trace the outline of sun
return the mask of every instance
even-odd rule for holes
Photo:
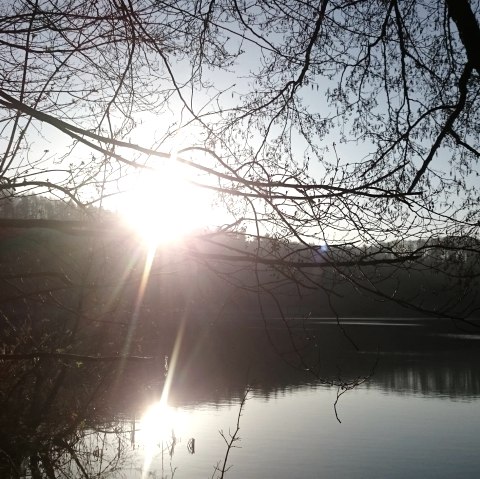
[[[195,185],[187,176],[187,171],[172,158],[166,161],[156,169],[139,171],[128,177],[126,190],[117,206],[119,214],[134,231],[151,247],[163,244],[177,242],[191,234],[214,223],[215,219],[215,213],[212,207],[212,199],[202,188]]]

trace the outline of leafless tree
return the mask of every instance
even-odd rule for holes
[[[82,206],[97,205],[121,189],[121,180],[135,169],[154,168],[159,162],[176,161],[192,172],[191,180],[199,187],[215,192],[232,219],[219,229],[196,238],[184,253],[241,289],[268,295],[274,303],[283,285],[295,283],[301,291],[324,291],[328,298],[335,297],[342,282],[368,294],[428,313],[464,318],[476,311],[475,294],[465,293],[466,303],[460,308],[448,301],[424,301],[420,291],[397,293],[410,272],[438,271],[467,291],[478,276],[479,229],[478,190],[479,125],[479,1],[473,0],[430,2],[415,0],[265,2],[260,0],[164,1],[132,0],[76,1],[20,0],[3,4],[0,22],[1,188],[6,195],[48,193]],[[236,244],[221,240],[225,232],[244,239]],[[249,268],[250,276],[234,275],[238,265]]]

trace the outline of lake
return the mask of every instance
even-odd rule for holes
[[[239,439],[229,453],[225,478],[398,478],[402,477],[443,478],[475,478],[480,468],[479,442],[480,426],[480,330],[444,320],[406,319],[343,319],[341,329],[335,319],[311,319],[307,321],[291,319],[287,327],[277,319],[265,324],[259,321],[171,324],[144,344],[144,353],[156,355],[157,360],[126,365],[108,380],[97,372],[90,414],[63,435],[46,431],[54,421],[45,419],[34,428],[43,432],[45,443],[57,435],[49,454],[52,471],[66,471],[72,477],[96,477],[102,470],[107,478],[201,478],[218,477],[228,447],[219,431],[229,440],[239,420]],[[18,437],[27,432],[22,421],[24,432],[15,439],[25,450],[17,450],[22,477],[31,477],[32,442]],[[57,421],[71,421],[72,413],[59,412],[61,408],[57,412]],[[238,410],[247,390],[240,419]],[[70,389],[81,383],[72,380]],[[108,383],[106,390],[95,388]],[[163,393],[168,385],[168,397]]]
[[[421,395],[405,392],[384,391],[375,387],[361,388],[343,397],[339,409],[342,425],[336,421],[332,406],[336,395],[331,390],[306,386],[295,390],[286,390],[267,397],[256,391],[252,391],[241,418],[239,448],[231,451],[228,463],[232,465],[226,477],[239,478],[251,477],[274,478],[347,478],[357,477],[374,478],[429,477],[434,478],[477,477],[480,460],[478,453],[478,435],[480,430],[479,399],[456,399]],[[223,403],[174,409],[178,422],[178,441],[171,459],[172,467],[176,468],[175,477],[211,477],[214,465],[223,459],[226,447],[217,430],[234,431],[239,404]],[[155,478],[170,474],[170,460],[169,451],[162,452],[161,444],[157,448],[150,468]],[[192,437],[196,439],[196,454],[189,454],[186,441]],[[140,444],[141,453],[148,449],[148,441]],[[168,435],[163,445],[168,448]],[[129,477],[142,477],[139,473]]]

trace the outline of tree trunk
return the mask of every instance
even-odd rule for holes
[[[479,75],[480,73],[480,29],[477,20],[468,0],[446,0],[449,15],[455,23],[459,32],[460,38],[465,48],[468,60]]]

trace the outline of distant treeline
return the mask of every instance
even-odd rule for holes
[[[39,195],[23,195],[13,196],[7,189],[0,191],[0,218],[19,219],[46,219],[69,220],[83,220],[87,219],[89,210],[92,212],[98,210],[95,208],[81,208],[72,201],[67,201],[49,198]]]
[[[152,263],[146,266],[148,250],[133,233],[115,222],[104,223],[94,232],[82,235],[67,222],[65,228],[36,227],[32,221],[29,228],[3,227],[0,232],[0,308],[11,316],[16,311],[42,317],[46,322],[58,317],[62,330],[79,329],[79,323],[99,326],[112,323],[127,324],[135,314],[139,323],[153,327],[158,320],[176,320],[184,314],[201,321],[223,317],[248,318],[317,317],[388,317],[432,315],[462,317],[476,316],[480,305],[478,296],[479,286],[478,242],[472,238],[447,237],[399,243],[392,242],[373,246],[325,245],[309,246],[286,242],[274,237],[255,239],[242,232],[231,234],[212,232],[186,239],[178,244],[158,249]],[[21,197],[0,201],[0,216],[5,213],[5,202],[9,203],[15,214],[7,218],[59,219],[85,219],[84,213],[74,205],[39,197]]]

